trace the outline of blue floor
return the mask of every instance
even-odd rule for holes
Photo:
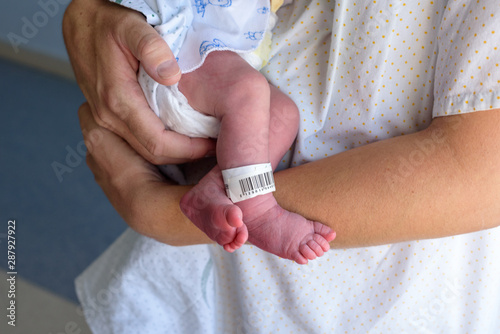
[[[9,219],[16,219],[16,268],[18,275],[55,293],[76,301],[73,283],[74,278],[115,240],[127,226],[112,207],[95,182],[82,154],[84,149],[76,111],[84,98],[77,85],[73,82],[28,68],[0,59],[0,267],[6,268],[6,241],[7,223]],[[53,165],[68,167],[71,171],[58,176]],[[74,153],[70,161],[65,161],[70,150]]]

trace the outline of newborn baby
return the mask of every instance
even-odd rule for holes
[[[273,171],[296,137],[299,118],[298,111],[292,100],[270,84],[258,70],[266,63],[270,51],[271,31],[275,21],[275,11],[282,5],[283,1],[203,0],[150,1],[134,0],[123,4],[141,11],[169,45],[184,73],[178,84],[170,87],[159,85],[142,70],[139,74],[139,81],[151,107],[163,121],[167,128],[192,137],[217,137],[217,165],[191,190],[181,200],[181,210],[199,228],[228,252],[233,252],[247,241],[266,251],[301,264],[320,256],[329,249],[329,242],[335,238],[335,232],[326,226],[285,210],[278,205],[272,193],[275,189]]]

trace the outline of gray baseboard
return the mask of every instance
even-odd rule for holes
[[[72,80],[76,80],[71,66],[69,61],[62,60],[43,54],[20,48],[19,52],[15,52],[11,45],[3,41],[0,41],[0,57],[1,57],[20,64],[31,67]]]

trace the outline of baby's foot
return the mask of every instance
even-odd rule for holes
[[[329,244],[335,237],[335,232],[328,227],[322,224],[308,220],[297,214],[285,210],[279,206],[272,194],[267,194],[237,203],[242,210],[245,223],[247,227],[249,236],[248,239],[254,245],[264,250],[284,258],[292,260],[300,264],[306,264],[308,260],[312,260],[323,255],[330,248]]]
[[[241,247],[248,240],[248,232],[246,227],[242,220],[242,213],[240,208],[232,203],[226,194],[220,170],[217,165],[192,189],[181,198],[180,207],[183,213],[201,230],[211,239],[223,246],[226,251],[232,252]]]

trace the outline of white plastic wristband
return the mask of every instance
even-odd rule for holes
[[[261,195],[270,193],[276,190],[274,181],[272,168],[270,163],[264,163],[222,170],[222,174],[227,195],[231,199],[233,203],[235,203]]]

